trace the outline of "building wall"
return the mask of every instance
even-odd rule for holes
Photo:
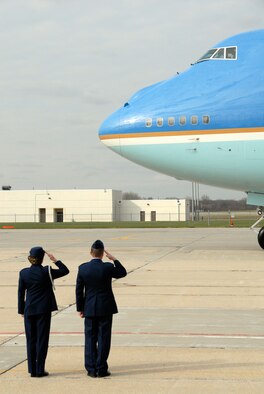
[[[30,190],[24,191],[20,190],[0,191],[0,222],[37,222],[41,221],[40,209],[45,210],[45,222],[51,222],[62,221],[66,222],[79,221],[113,221],[117,220],[115,216],[115,199],[121,200],[122,192],[109,189],[81,190],[73,190]]]
[[[94,221],[98,222],[127,221],[184,221],[189,220],[189,205],[188,200],[122,200],[122,191],[107,189],[81,190],[74,189],[74,190],[8,190],[0,191],[0,222],[4,223],[27,222],[89,222]]]
[[[123,200],[120,204],[120,221],[144,221],[144,217],[146,221],[185,221],[190,219],[190,210],[189,201],[184,199],[172,200],[167,199],[165,200]]]

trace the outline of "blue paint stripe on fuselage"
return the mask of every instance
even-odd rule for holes
[[[264,123],[264,113],[263,109],[264,97],[263,83],[264,79],[263,56],[264,29],[246,35],[242,34],[223,41],[217,46],[225,46],[236,45],[238,49],[238,55],[237,60],[210,60],[195,64],[185,72],[177,76],[143,89],[132,96],[126,107],[122,107],[108,118],[102,125],[99,131],[99,135],[124,134],[139,132],[167,131],[168,127],[167,122],[168,117],[175,116],[176,123],[173,129],[179,132],[186,130],[200,130],[205,127],[201,120],[203,115],[210,115],[210,129],[253,127],[262,127]],[[189,118],[193,115],[198,116],[199,121],[198,125],[192,125]],[[158,117],[164,117],[164,127],[158,127],[155,122]],[[179,125],[179,116],[186,116],[187,122],[184,126]],[[148,128],[145,125],[146,118],[153,118],[153,126]],[[253,41],[255,45],[250,45]]]

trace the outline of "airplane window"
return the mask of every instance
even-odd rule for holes
[[[198,124],[198,117],[196,116],[191,116],[191,124],[195,125]]]
[[[145,126],[147,127],[151,127],[152,125],[152,120],[153,119],[150,118],[146,119]]]
[[[237,58],[237,47],[229,47],[225,48],[213,48],[206,52],[206,54],[201,57],[197,62],[203,61],[205,60],[209,60],[214,59],[212,60],[221,59],[231,59],[236,60]]]
[[[222,58],[220,59],[224,58],[224,48],[220,48],[213,56],[214,60],[215,58],[219,59]]]
[[[157,119],[156,123],[158,127],[162,127],[163,125],[163,119],[164,118],[161,117],[157,118]]]
[[[168,120],[168,125],[170,126],[174,126],[175,124],[175,118],[173,117],[169,117]]]
[[[199,60],[198,58],[198,62],[201,61],[206,60],[210,58],[214,55],[217,50],[217,48],[215,48],[208,50]]]
[[[203,116],[203,124],[209,124],[210,120],[210,118],[207,114],[206,116]]]
[[[236,57],[236,49],[238,48],[234,47],[228,47],[230,48],[226,48],[226,59],[236,59],[237,55]]]
[[[182,126],[186,124],[186,117],[185,116],[181,116],[179,120],[180,125],[182,125]]]

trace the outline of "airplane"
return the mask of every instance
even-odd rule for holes
[[[138,91],[127,102],[104,121],[99,130],[99,138],[109,148],[120,155],[147,168],[179,179],[241,191],[247,193],[247,204],[257,206],[260,217],[251,228],[257,231],[255,227],[264,217],[264,46],[264,28],[239,34],[226,39],[213,46],[184,72]],[[264,249],[264,226],[258,231],[258,240],[260,247]]]

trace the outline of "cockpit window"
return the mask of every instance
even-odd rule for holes
[[[221,48],[215,48],[211,49],[203,56],[197,61],[197,63],[202,61],[209,60],[236,60],[237,58],[237,47],[223,47]]]
[[[221,48],[217,50],[217,51],[213,56],[214,60],[215,58],[219,59],[219,58],[223,59],[225,54],[224,52],[224,48]]]
[[[198,62],[201,61],[209,59],[214,55],[217,50],[218,49],[211,49],[205,53],[198,61]]]
[[[237,48],[235,47],[228,47],[230,48],[226,48],[226,58],[229,59],[236,59],[237,57]]]

